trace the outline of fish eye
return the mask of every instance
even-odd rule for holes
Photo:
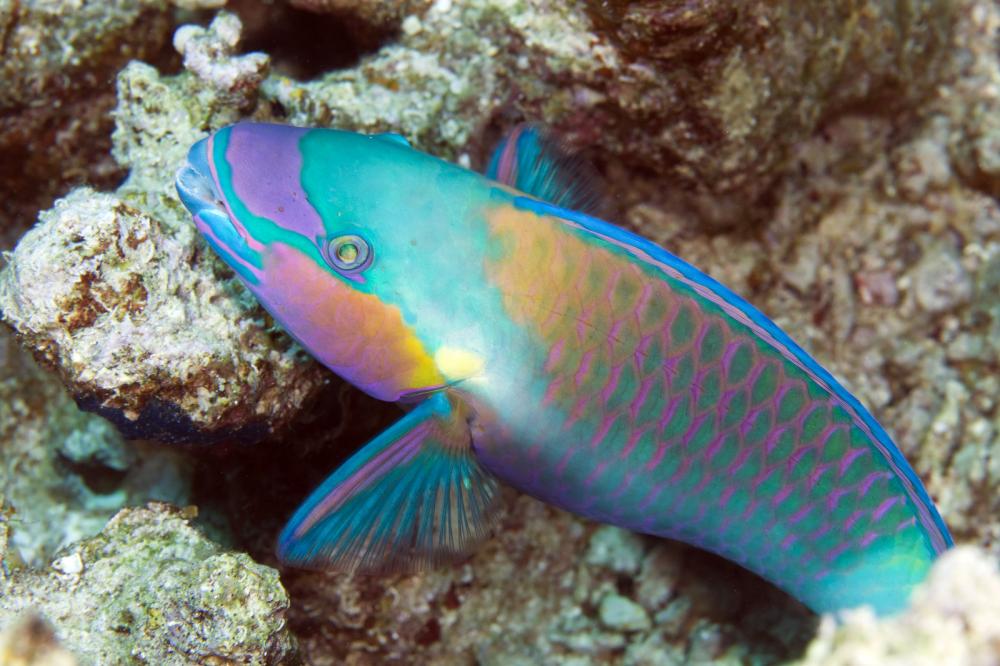
[[[327,246],[327,260],[337,271],[352,273],[358,272],[366,268],[370,263],[372,256],[370,247],[366,240],[357,235],[350,234],[336,237],[330,240]]]

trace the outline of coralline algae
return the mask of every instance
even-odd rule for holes
[[[168,41],[171,30],[171,6],[162,0],[109,0],[99,1],[8,0],[0,3],[0,116],[0,151],[4,156],[0,169],[5,195],[0,202],[0,240],[5,246],[32,221],[40,207],[49,207],[55,197],[83,179],[109,188],[123,175],[108,154],[108,135],[112,124],[109,112],[114,107],[113,77],[129,60],[154,58]]]
[[[97,533],[114,513],[126,505],[158,500],[184,504],[189,500],[191,463],[175,451],[126,442],[107,420],[79,411],[57,378],[37,367],[6,331],[0,331],[0,490],[6,501],[2,529],[13,528],[8,553],[0,558],[9,565],[42,566],[57,549]]]
[[[209,643],[234,659],[336,663],[561,664],[780,663],[805,653],[806,663],[845,663],[898,651],[902,663],[998,663],[995,612],[982,595],[998,582],[994,564],[1000,551],[1000,211],[994,198],[1000,190],[1000,71],[995,46],[1000,10],[987,0],[845,0],[830,2],[582,2],[414,0],[391,12],[352,9],[353,19],[398,29],[390,42],[353,66],[301,82],[286,77],[280,59],[239,53],[237,21],[230,14],[174,34],[189,70],[172,76],[134,61],[118,75],[113,156],[130,176],[114,194],[80,188],[47,212],[0,272],[0,308],[25,344],[85,400],[125,425],[165,425],[140,432],[167,440],[271,436],[299,419],[318,419],[323,436],[274,443],[275,460],[251,468],[237,486],[194,497],[246,497],[281,465],[308,470],[317,443],[342,427],[307,409],[328,378],[269,322],[193,235],[170,184],[188,146],[214,128],[244,118],[404,133],[419,148],[475,165],[502,130],[520,118],[552,123],[577,146],[591,146],[606,176],[615,217],[733,286],[772,315],[876,411],[926,481],[958,539],[986,547],[945,557],[907,615],[884,622],[858,614],[838,628],[827,620],[808,650],[814,620],[792,600],[732,566],[675,544],[609,532],[508,492],[508,512],[497,538],[465,565],[414,576],[356,580],[328,573],[286,571],[288,627],[299,637],[298,657],[281,622],[287,602],[274,573],[198,538],[199,548],[175,550],[157,527],[122,535],[121,526],[168,524],[172,533],[194,534],[161,511],[127,513],[97,540],[64,550],[61,558],[80,553],[75,604],[121,595],[120,580],[92,575],[95,542],[137,563],[179,552],[183,576],[202,582],[221,556],[221,590],[263,576],[244,596],[255,615],[237,628],[220,620],[220,631],[251,637],[255,645],[200,633],[198,622],[180,622],[165,640],[163,618],[195,610],[219,619],[232,610],[228,595],[190,591],[181,613],[172,599],[131,610],[130,637],[108,635],[58,610],[69,591],[67,572],[13,570],[0,607],[39,607],[62,643],[85,663],[100,662],[101,636],[156,659],[207,659]],[[24,544],[36,543],[32,563],[78,536],[56,520],[29,537],[17,536],[29,502],[58,515],[64,500],[20,494],[16,479],[70,475],[8,443],[34,418],[13,409],[0,430],[0,461],[17,473],[2,480],[13,530],[5,562],[19,565]],[[109,469],[136,464],[120,445],[91,446],[99,437],[38,430],[37,442],[61,464],[90,459]],[[280,524],[274,505],[233,500],[236,525]],[[142,418],[144,408],[163,404],[181,427]],[[295,0],[315,11],[341,11],[343,2]],[[102,71],[103,59],[90,55],[75,72]],[[262,537],[253,555],[270,559],[271,540]],[[635,621],[619,626],[614,609],[629,608]],[[9,396],[29,386],[13,379]],[[222,463],[240,469],[238,455]]]
[[[131,172],[116,196],[81,188],[57,203],[21,241],[0,274],[0,312],[42,362],[57,370],[82,407],[110,418],[128,437],[199,443],[231,438],[252,442],[286,425],[329,379],[282,333],[270,330],[263,313],[244,292],[216,277],[221,264],[198,248],[172,189],[172,175],[183,161],[187,145],[204,135],[204,127],[220,126],[237,119],[248,95],[253,96],[268,62],[262,55],[232,56],[240,25],[233,15],[223,15],[207,30],[191,26],[179,31],[178,44],[204,80],[187,73],[164,81],[150,66],[133,62],[119,76],[114,153],[120,164]]]
[[[295,641],[286,628],[287,597],[274,570],[253,562],[246,554],[225,552],[188,524],[190,515],[155,503],[144,509],[125,509],[113,518],[99,535],[64,549],[48,568],[18,572],[0,583],[0,625],[7,626],[24,613],[36,611],[53,624],[56,639],[85,664],[149,663],[162,664],[220,663],[269,664],[287,663],[295,653]]]
[[[399,131],[434,154],[454,158],[497,137],[483,131],[518,116],[552,125],[577,146],[595,146],[636,166],[653,169],[674,191],[673,205],[695,210],[705,223],[733,224],[753,213],[788,160],[795,145],[838,109],[866,105],[888,113],[904,110],[930,95],[946,61],[957,4],[935,0],[871,1],[865,0],[754,2],[605,2],[559,3],[475,0],[413,3],[410,16],[402,22],[399,40],[352,69],[332,72],[306,84],[276,77],[264,82],[263,98],[281,105],[292,124],[341,126],[368,131]]]
[[[169,235],[158,221],[112,195],[79,189],[57,203],[22,239],[0,276],[0,307],[5,318],[42,363],[57,370],[82,407],[110,418],[127,437],[201,443],[227,438],[257,440],[286,422],[299,406],[325,382],[322,376],[285,337],[269,331],[258,322],[264,315],[240,301],[243,294],[215,276],[210,257],[198,251],[189,234]]]

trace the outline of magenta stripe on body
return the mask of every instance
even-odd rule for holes
[[[588,228],[570,219],[559,218],[566,224],[599,237],[606,242],[620,248],[629,254],[660,270],[665,274],[687,286],[693,291],[720,308],[736,321],[746,326],[760,339],[801,370],[817,384],[826,389],[831,399],[849,414],[853,425],[862,431],[903,486],[907,495],[931,538],[935,550],[939,552],[945,548],[945,536],[941,534],[928,508],[921,499],[912,481],[898,463],[885,443],[876,436],[867,422],[856,409],[837,394],[829,383],[810,368],[787,346],[779,341],[766,329],[752,319],[741,307],[723,297],[708,286],[692,280],[670,265],[656,259],[647,251]]]
[[[873,531],[869,531],[862,537],[859,543],[860,547],[862,548],[866,547],[880,535]]]
[[[553,372],[562,356],[565,344],[565,339],[560,339],[550,347],[549,353],[544,366],[544,372],[548,375]]]
[[[725,372],[728,373],[730,369],[729,365],[731,362],[732,358],[743,343],[740,339],[734,339],[727,342],[722,355],[721,364]]]
[[[862,517],[868,513],[868,508],[862,508],[860,509],[856,509],[844,522],[842,528],[845,532],[849,531]]]
[[[851,547],[850,542],[843,542],[824,554],[824,560],[829,563],[836,559],[841,554]]]
[[[855,448],[856,449],[850,449],[839,463],[839,469],[838,476],[842,477],[847,471],[854,461],[861,456],[869,453],[868,450]]]
[[[815,467],[808,475],[808,484],[811,486],[815,486],[823,475],[824,474],[833,467],[834,463],[824,463]]]
[[[890,497],[885,500],[873,511],[872,516],[873,520],[876,521],[880,520],[895,504],[899,503],[902,499],[899,495]]]
[[[612,366],[610,376],[606,384],[601,391],[599,395],[602,405],[606,405],[617,387],[623,367],[620,363]]]
[[[840,487],[835,487],[830,492],[826,499],[827,509],[830,513],[836,508],[841,498],[855,491],[851,489]]]
[[[862,496],[866,495],[874,483],[878,480],[890,479],[892,476],[890,472],[883,472],[875,471],[877,472],[872,472],[866,476],[864,480],[859,485],[859,491]]]
[[[809,503],[797,510],[789,519],[789,524],[794,525],[799,522],[812,512],[816,508],[816,503]]]

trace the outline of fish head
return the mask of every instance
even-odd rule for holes
[[[412,149],[398,135],[364,135],[334,130],[241,122],[221,129],[194,145],[176,178],[176,189],[204,238],[294,339],[322,363],[374,397],[393,401],[446,385],[417,321],[427,308],[424,299],[442,288],[448,270],[454,271],[454,247],[462,233],[454,227],[455,212],[437,209],[447,205],[449,181],[477,176]]]

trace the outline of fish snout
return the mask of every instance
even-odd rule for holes
[[[179,169],[175,177],[175,185],[179,198],[192,215],[196,228],[231,267],[246,280],[253,283],[259,278],[254,269],[260,269],[259,253],[250,247],[245,230],[232,217],[209,164],[208,157],[211,141],[211,137],[195,143],[189,151],[187,164]]]
[[[187,163],[179,169],[175,177],[175,187],[182,202],[193,216],[198,216],[205,210],[214,209],[225,213],[225,208],[214,181],[208,161],[207,151],[208,139],[204,139],[194,144],[189,151]]]
[[[213,236],[231,250],[239,252],[247,243],[231,218],[209,165],[208,157],[209,137],[194,144],[188,154],[187,164],[180,168],[175,177],[175,185],[179,198],[194,218],[196,225],[202,233]]]

